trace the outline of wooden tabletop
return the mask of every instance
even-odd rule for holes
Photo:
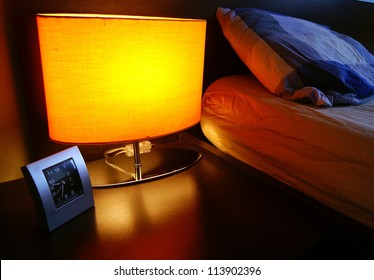
[[[189,146],[202,152],[204,157],[196,164],[183,172],[157,180],[125,187],[93,189],[96,206],[51,233],[44,232],[39,225],[33,203],[25,181],[21,179],[0,184],[1,242],[0,249],[1,259],[290,259],[316,257],[314,248],[332,237],[341,227],[339,222],[303,201],[295,199],[286,192],[280,191],[271,185],[277,182],[256,170],[248,169],[244,173],[241,165],[231,160],[211,146],[186,136],[172,145]]]

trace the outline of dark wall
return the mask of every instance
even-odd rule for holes
[[[239,60],[223,36],[215,18],[216,7],[255,7],[279,12],[315,21],[330,26],[336,31],[345,33],[362,42],[373,52],[374,48],[373,30],[374,22],[374,5],[357,1],[345,0],[223,0],[152,0],[137,0],[133,1],[125,0],[55,0],[51,1],[43,0],[5,0],[6,15],[5,19],[15,79],[17,95],[21,109],[23,121],[23,128],[27,137],[27,147],[32,161],[66,147],[51,142],[48,137],[48,133],[43,91],[43,85],[38,48],[34,14],[40,12],[74,12],[124,14],[197,18],[203,18],[208,20],[207,31],[204,88],[216,79],[225,75],[240,73],[248,71]],[[87,148],[88,155],[91,148]],[[97,151],[97,147],[91,149]]]

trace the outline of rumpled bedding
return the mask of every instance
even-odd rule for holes
[[[325,26],[305,20],[258,9],[250,8],[242,8],[232,9],[218,8],[217,17],[221,25],[223,33],[239,56],[261,83],[272,93],[283,98],[291,100],[305,100],[319,106],[348,105],[357,105],[365,103],[374,98],[374,57],[362,44],[350,37],[336,32]]]
[[[216,81],[204,93],[202,110],[201,127],[206,137],[219,149],[316,199],[348,216],[374,228],[374,100],[359,106],[349,106],[323,107],[301,104],[273,96],[254,76],[246,75],[225,77]]]

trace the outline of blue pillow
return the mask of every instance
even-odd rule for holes
[[[342,105],[357,105],[362,104],[374,98],[374,57],[365,47],[355,40],[345,35],[337,33],[325,26],[304,20],[253,8],[244,8],[232,9],[218,8],[217,17],[224,34],[238,55],[251,71],[268,90],[278,96],[291,100],[308,100],[316,105],[325,106]]]

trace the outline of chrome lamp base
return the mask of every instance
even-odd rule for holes
[[[139,183],[163,177],[179,172],[188,168],[200,160],[202,156],[199,152],[183,148],[160,148],[156,147],[149,153],[140,154],[139,146],[139,142],[134,142],[133,147],[134,154],[132,158],[123,153],[115,156],[110,159],[110,164],[109,166],[104,158],[99,160],[87,163],[87,167],[91,179],[92,187],[114,187],[125,186],[130,184]],[[125,170],[129,172],[122,172],[119,170]],[[112,166],[118,167],[114,169]]]

